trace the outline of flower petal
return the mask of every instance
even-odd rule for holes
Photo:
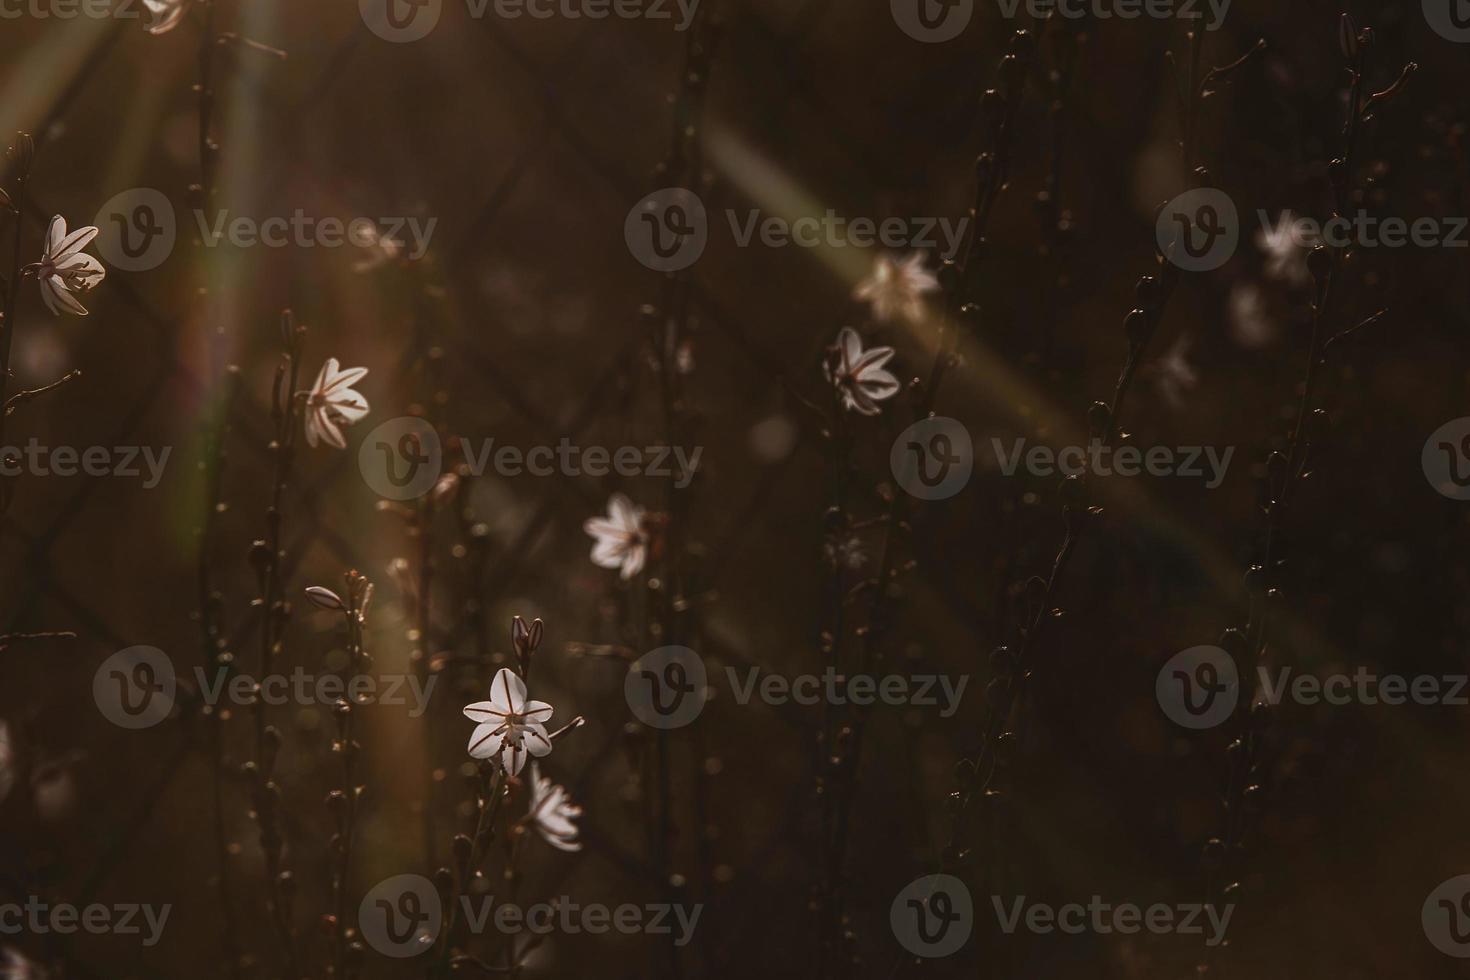
[[[465,706],[462,711],[466,718],[484,723],[503,720],[506,716],[507,712],[491,701],[482,701]]]
[[[471,735],[468,746],[469,755],[473,758],[480,759],[491,759],[501,752],[504,741],[504,734],[499,725],[492,723],[486,723],[476,727]]]
[[[61,239],[56,248],[51,254],[52,260],[58,262],[72,256],[88,245],[99,234],[99,229],[94,226],[86,226],[75,230]]]
[[[549,720],[554,712],[553,706],[544,702],[533,700],[526,703],[520,715],[528,725],[532,724],[543,723]]]
[[[335,373],[328,381],[323,393],[330,395],[349,387],[361,380],[369,373],[369,369],[365,367],[358,367]],[[336,364],[335,359],[330,363]]]
[[[515,673],[507,668],[501,668],[492,680],[490,699],[496,706],[518,715],[522,712],[526,703],[527,690],[523,680]]]

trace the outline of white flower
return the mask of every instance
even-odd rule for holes
[[[143,0],[144,5],[152,16],[152,21],[147,28],[148,34],[161,35],[170,31],[180,23],[188,10],[188,0]]]
[[[104,280],[106,274],[100,260],[81,251],[100,233],[96,226],[82,227],[68,234],[65,221],[60,215],[53,217],[48,230],[41,262],[26,268],[36,275],[44,302],[54,316],[64,311],[84,316],[89,312],[73,295],[88,291]]]
[[[360,274],[368,273],[397,259],[403,250],[403,244],[395,239],[384,236],[376,226],[369,226],[355,243],[364,250],[366,257],[353,263],[353,272]]]
[[[45,980],[48,975],[44,969],[15,950],[7,948],[4,952],[3,959],[0,963],[0,980]]]
[[[305,434],[309,446],[317,447],[319,440],[336,449],[345,449],[347,444],[339,426],[353,424],[368,414],[369,406],[365,398],[350,387],[367,375],[369,369],[362,367],[341,370],[337,358],[329,358],[322,367],[312,388],[308,393],[305,417]]]
[[[1309,282],[1311,277],[1307,262],[1311,244],[1305,237],[1293,212],[1285,211],[1274,226],[1265,223],[1256,233],[1257,246],[1266,254],[1265,274],[1270,278],[1289,283],[1299,285]]]
[[[844,327],[839,333],[836,343],[829,351],[829,356],[824,368],[827,378],[837,389],[846,408],[871,417],[881,412],[877,402],[891,398],[900,390],[899,380],[884,367],[894,355],[894,349],[886,346],[863,351],[861,338],[853,328]]]
[[[1268,313],[1262,289],[1255,282],[1240,282],[1232,288],[1228,301],[1230,335],[1240,346],[1249,349],[1260,349],[1270,344],[1274,339],[1276,331]]]
[[[579,851],[582,845],[576,840],[578,832],[573,820],[581,816],[582,808],[572,803],[569,795],[564,788],[541,776],[537,764],[532,762],[531,801],[527,817],[546,841],[556,848],[566,851]]]
[[[868,278],[861,281],[854,290],[854,297],[869,303],[876,318],[882,321],[890,321],[900,317],[910,320],[919,320],[923,309],[923,295],[938,290],[938,279],[924,268],[924,253],[916,252],[902,262],[885,255],[879,255]]]
[[[553,748],[543,723],[549,720],[554,710],[552,706],[543,702],[527,700],[527,689],[521,678],[509,669],[501,668],[492,680],[490,700],[469,705],[462,710],[465,716],[479,723],[470,737],[468,748],[470,756],[477,759],[497,759],[511,776],[518,775],[524,766],[528,754],[539,758],[548,754]]]
[[[1153,365],[1156,383],[1163,398],[1175,409],[1183,407],[1185,395],[1196,387],[1198,380],[1198,375],[1185,356],[1188,349],[1188,343],[1182,335],[1165,355]]]
[[[584,523],[584,531],[596,540],[590,557],[593,563],[602,568],[621,569],[620,578],[628,581],[643,569],[647,556],[649,536],[644,526],[644,509],[635,505],[624,494],[616,493],[609,499],[609,516],[589,518]]]

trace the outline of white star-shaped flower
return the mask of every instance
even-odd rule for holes
[[[173,30],[182,20],[188,10],[189,0],[143,0],[144,5],[152,16],[152,21],[147,28],[148,34],[161,35]]]
[[[939,290],[938,279],[924,267],[924,254],[916,251],[905,260],[899,261],[887,255],[879,255],[869,276],[858,284],[854,291],[854,297],[869,303],[876,318],[881,321],[890,321],[898,319],[917,320],[922,316],[924,295]]]
[[[840,332],[824,366],[827,379],[838,389],[845,407],[865,415],[874,416],[880,413],[878,402],[891,398],[900,390],[899,380],[884,367],[895,353],[892,347],[875,347],[865,351],[859,334],[851,327],[844,327]]]
[[[60,215],[53,217],[48,230],[41,262],[26,268],[38,279],[43,300],[53,315],[60,315],[63,311],[83,316],[89,312],[76,298],[76,294],[84,293],[104,280],[106,272],[100,260],[81,251],[100,233],[96,226],[86,226],[68,234],[65,220]]]
[[[341,370],[337,358],[329,358],[323,365],[311,390],[306,394],[305,433],[308,445],[314,448],[321,442],[338,449],[346,449],[346,441],[340,426],[353,424],[367,415],[369,408],[368,401],[351,387],[368,374],[368,368],[362,367]]]
[[[479,723],[470,737],[468,751],[473,759],[497,759],[511,776],[518,775],[524,766],[527,756],[542,757],[550,753],[553,746],[543,724],[552,717],[554,707],[543,702],[527,700],[527,690],[522,678],[507,668],[501,668],[492,680],[490,700],[468,705],[462,710],[466,717]]]
[[[620,578],[628,581],[643,569],[647,557],[649,536],[644,524],[644,509],[635,505],[624,494],[616,493],[609,499],[609,516],[588,518],[584,523],[584,531],[595,539],[591,561],[600,568],[620,569]]]
[[[546,841],[556,848],[571,852],[580,850],[582,845],[577,839],[578,831],[573,821],[582,815],[582,808],[572,803],[569,795],[564,788],[541,776],[537,764],[532,762],[531,801],[527,817]]]

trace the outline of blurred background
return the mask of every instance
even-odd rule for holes
[[[473,829],[476,778],[462,705],[485,699],[494,670],[513,664],[511,616],[545,620],[530,693],[585,722],[543,764],[584,808],[577,854],[527,841],[520,900],[701,904],[689,946],[654,935],[552,935],[519,968],[524,977],[962,976],[1159,978],[1192,975],[1204,952],[1199,936],[999,933],[991,895],[1037,902],[1199,903],[1208,887],[1200,850],[1220,830],[1231,732],[1182,730],[1160,710],[1154,680],[1169,658],[1245,620],[1244,571],[1263,556],[1265,459],[1289,439],[1309,358],[1311,289],[1272,268],[1257,213],[1328,217],[1350,81],[1338,34],[1342,13],[1374,31],[1363,88],[1386,90],[1410,60],[1420,69],[1359,135],[1356,208],[1408,218],[1468,215],[1466,46],[1438,33],[1415,2],[1237,0],[1199,48],[1207,68],[1267,45],[1200,103],[1193,160],[1180,163],[1180,96],[1191,48],[1177,19],[1035,18],[980,0],[961,34],[933,44],[904,31],[898,6],[810,0],[703,0],[696,19],[505,17],[446,1],[434,31],[402,44],[368,29],[370,4],[211,0],[156,35],[148,15],[64,17],[15,4],[0,22],[0,132],[35,136],[20,261],[38,260],[47,219],[105,226],[109,201],[147,188],[174,210],[177,244],[153,267],[108,266],[84,317],[52,317],[25,281],[12,330],[11,392],[82,372],[9,416],[7,445],[170,447],[162,480],[22,474],[0,528],[0,634],[75,633],[0,642],[0,712],[8,731],[0,820],[6,900],[173,904],[160,944],[117,935],[3,935],[11,977],[288,976],[267,908],[266,868],[243,763],[256,758],[249,710],[189,711],[142,731],[119,729],[97,709],[92,679],[109,655],[140,644],[164,650],[183,675],[223,650],[258,671],[263,623],[259,558],[277,466],[271,406],[285,308],[294,312],[302,390],[329,356],[371,372],[356,386],[372,407],[342,450],[296,445],[280,498],[280,670],[342,671],[341,619],[301,598],[356,568],[377,584],[364,638],[375,670],[440,678],[424,717],[380,705],[358,711],[362,785],[348,907],[382,878],[449,865],[452,836]],[[1280,609],[1265,658],[1300,673],[1464,674],[1469,617],[1465,504],[1437,493],[1420,466],[1426,438],[1467,411],[1467,251],[1415,247],[1354,249],[1344,262],[1326,321],[1335,332],[1387,311],[1337,352],[1321,377],[1322,453],[1288,513]],[[1463,706],[1282,704],[1264,728],[1249,847],[1240,859],[1229,950],[1210,958],[1212,974],[1246,978],[1450,976],[1462,968],[1426,939],[1420,908],[1441,881],[1470,871]],[[906,389],[873,418],[847,414],[839,468],[822,356],[844,325],[895,349],[894,374],[928,379],[937,339],[926,327],[878,321],[852,291],[881,251],[740,245],[725,213],[961,219],[975,201],[976,156],[1004,145],[1010,171],[965,274],[973,311],[932,409],[964,424],[977,446],[976,474],[957,496],[895,508],[889,450],[926,395]],[[1113,396],[1139,277],[1160,274],[1154,220],[1199,164],[1240,209],[1240,248],[1220,269],[1184,275],[1141,359],[1120,420],[1136,445],[1235,447],[1226,479],[1115,478],[1088,487],[1101,511],[1076,546],[1012,713],[1008,793],[957,814],[957,765],[980,748],[997,645],[1016,645],[1031,576],[1047,576],[1065,531],[1056,477],[1003,474],[990,439],[1064,446],[1086,431],[1088,405]],[[402,415],[430,421],[452,474],[457,436],[515,446],[700,446],[697,479],[460,474],[430,496],[384,506],[358,451],[374,427]],[[303,975],[324,976],[333,824],[323,796],[341,780],[329,705],[272,708],[282,739],[274,774]],[[864,714],[845,839],[832,860],[833,728],[852,714],[737,699],[725,668],[791,676],[853,666],[867,626],[883,672],[970,678],[957,712],[880,705]],[[345,247],[201,245],[198,206],[211,215],[433,221],[426,250]],[[669,642],[696,649],[709,671],[709,702],[694,724],[662,732],[640,724],[623,696],[629,661]],[[890,904],[912,880],[945,868],[968,883],[976,935],[953,956],[916,960],[890,927]],[[666,275],[642,265],[625,240],[625,218],[651,190],[694,188],[709,212],[709,244],[690,269]],[[619,491],[663,520],[645,572],[628,579],[592,563],[584,525]],[[210,433],[223,433],[217,512],[203,552],[217,641],[201,635],[200,531],[210,510]],[[426,964],[367,953],[361,977],[420,976]],[[200,173],[200,65],[209,68],[211,167]],[[837,596],[856,587],[855,614],[836,622]],[[1003,137],[990,88],[1015,109]],[[499,937],[484,935],[470,948],[492,962]],[[828,512],[845,484],[849,527]]]

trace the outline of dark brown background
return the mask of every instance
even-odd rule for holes
[[[288,61],[238,50],[219,57],[220,206],[245,215],[433,215],[432,266],[354,274],[350,249],[220,249],[205,262],[186,240],[159,270],[109,274],[83,319],[51,319],[28,291],[15,338],[17,382],[39,383],[77,366],[83,379],[17,413],[10,433],[49,444],[173,446],[164,483],[25,477],[0,532],[0,630],[75,629],[76,641],[17,645],[0,656],[0,716],[27,727],[37,757],[68,760],[76,802],[62,818],[38,823],[15,794],[3,808],[7,888],[65,899],[175,904],[163,944],[145,952],[126,937],[79,937],[51,950],[78,977],[222,976],[207,755],[196,730],[172,724],[133,734],[109,726],[90,699],[92,672],[114,650],[149,643],[192,665],[198,443],[211,320],[222,326],[245,381],[231,436],[218,570],[243,658],[254,658],[247,546],[263,527],[268,398],[281,307],[309,326],[304,371],[331,355],[373,369],[361,388],[373,405],[346,452],[302,452],[285,508],[292,595],[357,566],[380,584],[368,642],[381,670],[402,669],[413,646],[392,559],[417,556],[400,520],[378,512],[355,459],[367,427],[420,406],[436,387],[414,367],[429,343],[442,347],[443,428],[508,444],[652,445],[664,437],[639,309],[661,285],[624,247],[623,220],[665,154],[684,41],[666,22],[470,20],[457,2],[426,41],[389,45],[364,30],[354,3],[222,2],[222,25],[289,51]],[[1224,746],[1218,736],[1182,736],[1153,702],[1154,675],[1166,659],[1240,619],[1240,573],[1260,552],[1257,477],[1294,413],[1308,334],[1301,303],[1263,277],[1250,216],[1240,254],[1221,271],[1184,279],[1149,361],[1184,339],[1199,384],[1175,405],[1146,368],[1126,414],[1138,444],[1236,446],[1227,483],[1149,479],[1113,496],[1060,593],[1068,614],[1042,645],[1024,715],[1017,810],[1002,841],[1011,888],[1036,900],[1195,901],[1201,892],[1198,845],[1214,831]],[[1090,23],[1054,140],[1041,72],[1029,84],[1015,139],[1014,179],[992,221],[980,285],[981,329],[937,406],[976,435],[1042,439],[1075,426],[1116,377],[1134,281],[1153,267],[1153,209],[1183,188],[1167,47],[1183,50],[1178,24]],[[1332,375],[1333,449],[1292,516],[1291,622],[1270,657],[1304,671],[1463,672],[1466,617],[1465,506],[1436,495],[1419,470],[1424,438],[1467,408],[1465,251],[1364,250],[1350,263],[1340,320],[1391,310]],[[863,313],[820,253],[736,246],[718,213],[697,282],[691,399],[705,471],[690,493],[688,537],[704,552],[697,646],[710,665],[757,663],[784,674],[819,670],[826,465],[818,432],[776,377],[821,400],[820,348]],[[1467,870],[1464,708],[1283,708],[1273,729],[1271,800],[1232,931],[1231,975],[1256,978],[1449,976],[1456,965],[1424,940],[1419,905],[1438,882]],[[767,207],[768,186],[728,148],[739,145],[822,204],[846,215],[962,215],[970,200],[978,102],[1013,27],[986,1],[961,39],[935,46],[907,39],[880,2],[707,0],[721,24],[704,121],[710,209]],[[626,643],[619,583],[590,564],[582,524],[616,488],[654,505],[657,483],[487,477],[461,500],[489,530],[484,569],[450,553],[459,531],[447,514],[438,527],[435,647],[469,657],[476,647],[458,628],[467,594],[484,603],[492,650],[507,652],[509,616],[543,616],[549,634],[533,693],[590,724],[561,745],[546,767],[584,803],[587,849],[575,857],[535,848],[523,894],[636,903],[661,898],[616,662],[575,656],[567,643]],[[878,710],[868,744],[849,863],[852,922],[866,976],[889,976],[901,953],[888,928],[888,902],[947,842],[951,765],[976,742],[989,647],[1007,639],[1006,586],[1046,569],[1061,536],[1055,482],[984,472],[956,499],[917,508],[900,638],[890,646],[920,670],[974,674],[959,714]],[[674,734],[675,871],[706,910],[681,972],[692,977],[814,974],[813,712],[737,706],[717,670],[716,699],[696,726]],[[181,209],[196,175],[193,85],[199,12],[172,34],[150,38],[136,22],[0,21],[0,131],[32,130],[39,142],[35,200],[77,226],[127,187],[158,187]],[[1237,0],[1204,57],[1223,64],[1264,36],[1270,50],[1207,103],[1200,156],[1242,208],[1326,215],[1324,164],[1337,150],[1345,81],[1335,35],[1340,2]],[[1384,88],[1408,59],[1422,71],[1364,136],[1379,214],[1466,214],[1466,56],[1426,27],[1417,3],[1348,3],[1380,39],[1368,87]],[[462,788],[463,704],[484,695],[443,686],[434,701],[438,737],[386,710],[364,723],[370,775],[356,886],[441,863]],[[999,961],[968,952],[927,967],[936,975],[1179,977],[1197,950],[1187,938],[1018,937]],[[302,881],[302,929],[321,906],[328,827],[320,795],[336,776],[324,714],[282,711],[289,863]],[[670,972],[655,939],[580,937],[550,942],[528,974],[646,977]],[[245,941],[264,961],[251,975],[277,976],[243,785],[232,785],[227,810]],[[1059,146],[1059,200],[1072,225],[1058,290],[1033,206]],[[318,668],[338,641],[333,620],[298,603],[284,662]],[[1265,343],[1244,347],[1231,330],[1230,291],[1261,282],[1273,326]],[[875,486],[906,407],[858,428],[861,459]],[[429,758],[441,770],[434,863],[416,817]],[[795,447],[774,461],[753,450],[753,427],[775,416],[795,425]],[[921,345],[889,329],[904,375],[928,371]],[[206,273],[219,284],[214,314],[194,294]],[[692,773],[711,762],[702,815]],[[374,958],[369,977],[411,973]]]

